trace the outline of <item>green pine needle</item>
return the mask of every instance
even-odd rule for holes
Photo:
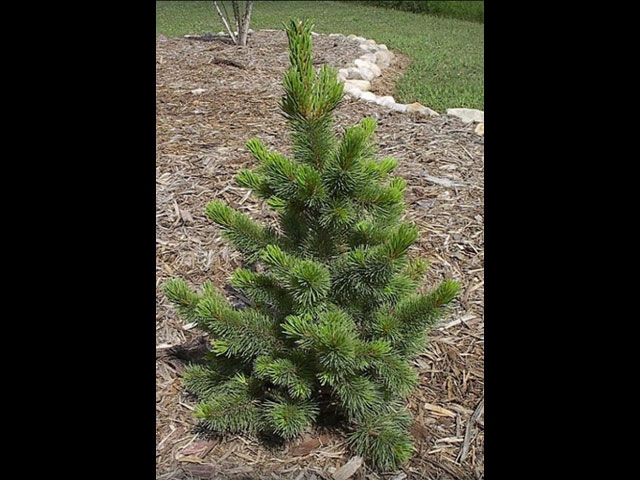
[[[234,245],[238,250],[247,255],[250,262],[255,261],[260,250],[269,244],[277,242],[277,237],[271,229],[264,227],[257,222],[251,219],[245,214],[235,211],[218,199],[208,203],[205,210],[208,217],[220,226],[224,237]]]
[[[267,401],[262,404],[262,423],[274,433],[286,439],[291,439],[301,434],[307,426],[313,422],[319,413],[319,409],[315,403],[308,401],[295,401],[282,398],[277,400]]]
[[[281,248],[276,245],[267,245],[260,253],[260,259],[266,264],[281,272],[285,272],[292,268],[295,263],[295,259],[286,254]]]
[[[304,351],[311,349],[314,344],[314,340],[318,334],[318,328],[312,316],[308,314],[301,315],[291,315],[286,317],[285,321],[281,325],[284,334],[295,341],[297,348]]]
[[[381,390],[374,382],[367,378],[362,376],[357,376],[346,379],[342,378],[334,382],[333,389],[342,406],[352,418],[364,418],[382,409],[384,405],[384,398]]]
[[[205,427],[215,432],[224,433],[255,432],[259,425],[259,413],[256,401],[250,393],[251,387],[245,376],[237,376],[217,386],[214,391],[208,398],[197,405],[194,411],[194,415],[201,420]]]
[[[193,321],[196,317],[196,310],[199,300],[199,296],[190,289],[184,280],[180,279],[168,279],[164,285],[163,289],[166,296],[176,307],[180,315],[188,321]]]
[[[314,379],[312,374],[308,368],[298,364],[290,359],[285,358],[273,359],[269,357],[259,357],[255,363],[255,372],[258,377],[269,381],[276,385],[286,387],[289,394],[293,399],[300,400],[309,399],[312,395],[314,384]]]
[[[367,459],[373,467],[383,471],[395,471],[411,457],[413,447],[412,438],[406,430],[412,418],[408,412],[401,410],[391,410],[391,412],[372,415],[360,423],[349,437],[348,442],[357,454]]]
[[[301,307],[308,308],[323,300],[327,295],[331,285],[329,271],[323,266],[311,261],[303,261],[293,267],[286,283],[286,288],[292,295],[295,300]]]
[[[182,383],[186,390],[201,399],[207,399],[216,391],[216,387],[225,379],[222,375],[206,366],[198,365],[191,365],[185,369],[182,378]]]
[[[242,169],[236,176],[236,181],[240,187],[247,188],[258,191],[262,188],[263,184],[263,180],[254,172],[250,170],[246,169]]]

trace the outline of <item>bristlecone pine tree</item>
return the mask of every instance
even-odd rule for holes
[[[408,251],[419,235],[416,227],[402,220],[405,207],[403,196],[406,181],[389,175],[398,163],[392,158],[377,160],[371,138],[376,125],[370,117],[347,129],[339,139],[333,129],[333,112],[343,97],[343,85],[336,80],[336,72],[325,65],[316,72],[312,62],[311,23],[291,20],[286,25],[291,66],[284,76],[284,93],[279,106],[288,123],[293,150],[292,159],[268,150],[259,139],[250,139],[246,146],[260,164],[255,170],[241,170],[236,178],[239,185],[249,189],[278,214],[278,226],[265,226],[215,199],[206,206],[207,216],[220,227],[225,238],[244,255],[247,267],[236,270],[230,283],[251,301],[245,308],[234,308],[210,282],[205,282],[199,292],[192,291],[182,279],[171,279],[165,285],[165,293],[186,320],[193,321],[212,338],[211,351],[204,363],[190,366],[183,375],[184,387],[200,399],[194,415],[213,432],[253,432],[293,439],[324,415],[340,419],[347,429],[352,450],[378,470],[394,470],[411,457],[412,441],[407,429],[412,417],[403,402],[417,384],[417,375],[409,360],[425,348],[426,334],[458,292],[458,283],[447,279],[429,293],[416,294],[427,265],[422,259],[409,260]]]

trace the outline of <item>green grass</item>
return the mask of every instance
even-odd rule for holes
[[[427,1],[423,0],[417,1],[400,1],[378,0],[358,1],[358,3],[368,4],[388,8],[426,14],[484,23],[484,1]]]
[[[398,102],[409,103],[417,101],[441,113],[448,108],[460,107],[484,109],[484,25],[480,23],[346,2],[310,1],[258,1],[254,3],[251,26],[254,30],[271,28],[282,29],[282,23],[290,16],[312,18],[317,33],[331,33],[356,34],[386,44],[390,50],[408,55],[413,62],[397,84],[394,96]],[[225,30],[210,2],[171,2],[161,1],[156,3],[156,35],[161,33],[170,37]]]
[[[464,20],[484,23],[484,1],[472,1],[466,0],[464,1],[438,1],[422,2],[427,4],[425,13]]]

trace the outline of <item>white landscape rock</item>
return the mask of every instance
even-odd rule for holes
[[[371,92],[367,91],[365,92],[363,92],[360,97],[361,99],[370,102],[375,103],[377,99],[376,95]]]
[[[346,37],[347,39],[356,41],[360,43],[365,42],[367,39],[363,37],[354,35],[355,34],[351,34]]]
[[[476,127],[474,131],[475,131],[475,133],[481,136],[484,136],[484,123],[479,123]]]
[[[377,50],[374,54],[376,58],[376,64],[383,68],[387,67],[391,64],[393,57],[394,59],[393,53],[387,50]]]
[[[370,63],[375,64],[377,63],[377,58],[375,54],[371,53],[367,53],[362,55],[358,58],[361,60],[366,61]]]
[[[455,116],[461,119],[465,123],[469,123],[473,122],[484,123],[484,111],[479,110],[475,109],[461,108],[451,108],[446,110],[446,113],[449,115]]]
[[[349,67],[347,70],[347,79],[363,80],[370,81],[376,77],[371,70],[362,68]]]
[[[406,112],[407,108],[407,105],[405,104],[401,104],[395,103],[391,105],[390,104],[389,108],[395,111],[404,112],[402,113]]]
[[[365,67],[361,67],[356,70],[359,72],[361,79],[370,81],[377,77],[379,75],[377,75],[370,69]]]
[[[371,71],[374,75],[376,77],[381,76],[382,73],[380,67],[374,63],[370,62],[360,59],[356,59],[354,62],[356,66],[360,69],[367,69]]]
[[[408,113],[415,112],[426,115],[433,116],[439,116],[439,113],[425,106],[424,106],[418,102],[414,102],[414,103],[407,105],[406,113],[407,111]]]
[[[368,52],[374,52],[378,51],[377,47],[378,46],[369,44],[362,42],[364,43],[360,43],[359,47],[363,50],[367,51]]]
[[[363,79],[365,80],[372,81],[372,80],[380,75],[368,68],[364,67],[360,68],[358,68]]]
[[[364,92],[358,88],[355,87],[348,90],[344,90],[345,94],[353,98],[360,98],[361,96]]]
[[[354,88],[358,88],[362,91],[369,91],[371,87],[370,82],[365,80],[353,80],[349,79],[344,81],[344,91],[348,91]]]
[[[376,99],[376,103],[381,106],[388,107],[394,104],[396,104],[395,99],[391,96],[381,96]]]

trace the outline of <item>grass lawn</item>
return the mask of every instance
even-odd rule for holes
[[[427,13],[431,15],[454,18],[484,23],[484,1],[467,0],[459,1],[454,1],[450,0],[444,1],[400,1],[378,0],[366,0],[358,3],[368,3],[372,5],[380,6],[393,9],[421,13]]]
[[[484,110],[484,24],[473,22],[394,10],[357,3],[320,1],[258,1],[254,2],[251,25],[253,29],[281,29],[283,21],[290,17],[309,17],[315,25],[314,30],[319,33],[331,33],[356,34],[386,44],[391,50],[403,53],[412,58],[412,63],[399,82],[394,95],[397,101],[405,103],[418,102],[440,112],[452,107],[464,107]],[[163,33],[170,37],[225,30],[211,2],[195,2],[157,1],[156,6],[156,35]],[[229,4],[226,9],[231,12]]]

